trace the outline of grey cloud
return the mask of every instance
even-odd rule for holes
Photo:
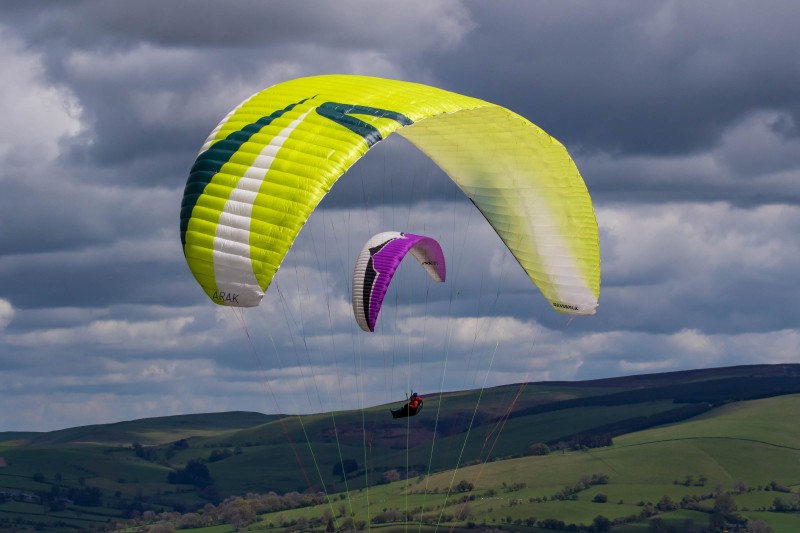
[[[472,25],[468,13],[459,2],[445,1],[425,2],[414,11],[395,6],[383,6],[378,10],[372,2],[350,0],[329,4],[315,2],[265,3],[253,0],[237,2],[235,7],[208,0],[195,1],[181,0],[166,4],[152,0],[130,3],[86,0],[66,5],[56,2],[45,2],[47,8],[17,5],[8,11],[9,19],[19,22],[35,41],[67,42],[71,47],[90,48],[100,43],[123,46],[144,40],[166,47],[188,46],[203,48],[236,48],[276,44],[317,42],[343,47],[372,46],[379,42],[410,41],[412,36],[431,42],[449,43],[458,40]]]
[[[163,262],[157,259],[144,259],[98,258],[103,252],[99,250],[87,257],[81,257],[81,253],[61,254],[44,254],[37,257],[17,256],[0,260],[0,276],[10,281],[2,294],[18,308],[58,306],[92,307],[112,305],[116,302],[121,302],[158,305],[169,302],[173,304],[187,304],[198,301],[202,293],[196,289],[185,266],[176,261]],[[175,247],[176,254],[180,254],[179,242]]]
[[[265,86],[264,73],[270,67],[303,62],[309,46],[316,47],[320,67],[307,72],[352,71],[352,58],[369,51],[384,56],[388,45],[397,60],[414,50],[418,53],[430,45],[458,42],[471,26],[468,13],[456,2],[429,2],[421,12],[443,17],[421,18],[405,9],[388,7],[372,12],[370,3],[355,1],[335,5],[314,3],[305,10],[296,4],[250,2],[238,3],[235,10],[216,2],[193,2],[164,5],[155,1],[126,4],[86,1],[69,5],[53,4],[47,9],[25,10],[18,6],[9,15],[19,23],[14,27],[42,57],[48,78],[56,84],[69,86],[80,103],[86,130],[66,143],[72,160],[86,160],[105,166],[175,151],[195,151],[202,141],[195,132],[209,132],[218,118],[244,97]],[[220,108],[213,93],[251,84],[252,89]],[[295,69],[294,76],[302,75],[302,69]]]
[[[739,4],[735,9],[721,1],[696,4],[661,2],[633,6],[628,3],[604,4],[507,2],[472,5],[474,18],[481,23],[457,54],[469,58],[475,68],[467,69],[450,54],[433,57],[438,64],[437,72],[450,88],[469,87],[475,96],[488,98],[517,111],[578,151],[660,155],[697,152],[714,147],[723,133],[749,112],[766,109],[782,109],[797,105],[797,60],[786,61],[784,50],[800,45],[792,21],[799,7],[791,2],[775,2],[768,6]],[[513,44],[497,35],[514,35]]]
[[[795,139],[800,138],[800,105],[794,105],[785,112],[778,116],[772,124],[772,130],[781,135],[785,138],[794,140]]]
[[[800,204],[800,189],[797,185],[797,174],[800,169],[797,141],[776,135],[771,125],[777,116],[773,113],[751,113],[722,135],[717,146],[701,154],[654,157],[611,157],[607,155],[588,156],[578,159],[593,197],[601,202],[605,201],[655,204],[679,201],[703,202],[721,200],[743,207],[752,207],[773,203]]]

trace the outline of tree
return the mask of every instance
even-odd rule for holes
[[[155,447],[151,446],[144,446],[139,443],[133,443],[133,447],[136,456],[147,461],[153,462],[157,460],[157,451]]]
[[[731,494],[727,492],[723,491],[718,493],[715,497],[715,501],[713,510],[720,513],[729,514],[737,510],[737,506],[735,501]]]
[[[206,487],[213,484],[213,480],[208,469],[204,464],[197,460],[190,460],[184,469],[178,469],[168,474],[168,482],[174,484],[187,484],[194,485],[198,487]]]
[[[770,489],[774,491],[789,493],[792,492],[790,488],[777,483],[775,481],[771,481],[769,485]]]
[[[331,533],[335,531],[334,518],[333,512],[331,511],[329,507],[324,507],[322,510],[322,522],[326,525],[325,529],[326,533]]]
[[[214,462],[222,460],[227,458],[231,456],[232,454],[231,450],[227,449],[216,449],[211,452],[208,458],[208,462]]]
[[[608,484],[609,479],[608,475],[601,472],[602,473],[593,474],[592,476],[592,480],[591,484]]]
[[[535,443],[530,446],[530,451],[531,455],[536,456],[544,456],[550,454],[550,448],[546,444],[539,442],[540,443]]]
[[[165,523],[158,523],[149,528],[148,531],[152,533],[175,533],[175,526],[169,522]]]
[[[254,521],[256,514],[249,506],[238,506],[227,510],[226,509],[225,518],[237,531],[242,531]]]
[[[608,499],[607,495],[602,493],[597,493],[592,500],[593,502],[598,503],[605,503],[609,500]]]
[[[772,507],[775,512],[785,512],[791,510],[791,506],[786,503],[781,497],[776,497],[773,501]]]
[[[774,533],[774,529],[766,522],[761,520],[749,520],[747,523],[747,531],[751,533]]]
[[[664,495],[659,501],[656,505],[656,507],[659,511],[664,512],[670,511],[678,508],[678,506],[672,499],[669,495]]]
[[[397,481],[401,479],[400,473],[395,469],[390,469],[383,473],[382,479],[384,483],[389,483]]]
[[[68,492],[68,496],[76,505],[85,506],[102,506],[102,491],[97,487],[83,487],[81,488],[71,488]]]
[[[592,525],[592,530],[599,532],[606,532],[610,530],[612,524],[611,520],[604,516],[599,515],[594,518]]]
[[[362,530],[366,524],[362,521],[357,522],[351,517],[346,517],[340,524],[340,531],[354,532]]]
[[[454,491],[457,492],[467,492],[471,491],[475,488],[474,487],[473,483],[469,482],[466,480],[462,480],[455,486]]]

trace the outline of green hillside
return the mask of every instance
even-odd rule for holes
[[[13,442],[19,445],[32,446],[85,445],[111,445],[136,442],[148,445],[154,445],[194,436],[213,436],[225,431],[237,430],[268,422],[280,417],[273,415],[268,415],[252,412],[227,412],[159,417],[108,424],[84,426],[48,432],[0,432],[0,445]]]
[[[800,410],[800,394],[733,403],[686,422],[654,428],[619,437],[613,446],[491,462],[335,495],[319,505],[277,512],[255,512],[272,504],[256,497],[230,502],[226,505],[254,510],[249,530],[305,524],[304,530],[324,531],[320,518],[331,515],[339,528],[351,518],[382,531],[404,530],[407,516],[412,530],[433,531],[435,526],[456,528],[486,527],[515,531],[546,531],[535,526],[548,526],[591,526],[599,516],[608,519],[612,531],[688,531],[706,531],[713,518],[729,524],[756,519],[770,524],[775,532],[800,532],[800,507],[793,512],[774,512],[774,500],[797,501],[800,478],[800,448],[794,423]],[[728,499],[729,512],[713,513],[718,500]],[[468,499],[458,488],[464,483],[472,484]],[[375,521],[392,515],[397,521],[387,525]]]
[[[387,407],[303,416],[280,416],[238,412],[164,417],[40,433],[0,433],[0,524],[48,524],[48,528],[96,527],[129,517],[218,506],[228,496],[277,493],[332,494],[328,509],[334,516],[345,503],[352,519],[371,520],[383,509],[439,506],[439,514],[458,517],[457,500],[467,493],[446,495],[463,481],[472,485],[469,522],[498,526],[509,518],[516,527],[534,517],[588,524],[598,515],[626,521],[657,504],[666,494],[675,502],[688,495],[705,495],[705,508],[680,509],[680,513],[698,513],[707,519],[710,494],[718,484],[731,491],[734,483],[756,489],[734,496],[741,507],[770,516],[777,488],[800,484],[800,441],[796,413],[800,411],[800,365],[765,365],[638,376],[584,382],[538,383],[426,396],[425,410],[414,419],[392,420]],[[564,501],[553,496],[598,474],[606,475],[608,483],[587,485]],[[307,507],[291,511],[283,508],[281,521],[310,514],[321,517],[322,509]],[[549,446],[550,455],[530,456],[535,443]],[[345,481],[336,469],[342,461],[353,466]],[[592,501],[599,493],[606,497],[605,503]],[[278,515],[264,517],[278,524]]]

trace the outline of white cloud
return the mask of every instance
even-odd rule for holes
[[[76,326],[45,329],[26,333],[6,334],[5,341],[12,346],[30,348],[39,348],[43,347],[58,348],[85,346],[95,346],[115,347],[125,351],[131,350],[135,351],[156,349],[167,350],[186,346],[187,339],[190,345],[199,346],[215,341],[205,335],[183,335],[184,329],[194,321],[194,317],[185,316],[159,320],[141,321],[117,320],[96,320]]]
[[[680,353],[687,357],[698,356],[709,358],[716,358],[720,355],[722,346],[713,342],[713,338],[695,329],[678,331],[671,336],[669,344],[674,348],[676,353]]]
[[[26,49],[25,44],[11,37],[0,27],[0,62],[3,66],[3,82],[0,86],[0,107],[3,111],[3,126],[0,130],[0,159],[25,157],[25,163],[52,159],[58,154],[58,142],[63,136],[75,134],[80,130],[81,124],[79,119],[81,111],[76,99],[67,88],[54,86],[46,81],[40,57]],[[14,174],[1,172],[0,180],[14,176]]]
[[[641,206],[602,207],[598,209],[598,218],[601,230],[606,238],[602,240],[603,270],[612,280],[623,279],[630,280],[645,279],[661,283],[690,283],[698,278],[707,281],[717,276],[719,272],[735,268],[749,275],[776,275],[800,261],[800,245],[792,236],[793,229],[800,221],[800,208],[782,205],[766,205],[751,209],[736,208],[726,203],[717,202],[708,204],[688,203],[671,203]]]
[[[10,302],[6,299],[0,298],[0,331],[6,328],[13,318],[15,313],[14,309]]]
[[[633,375],[637,374],[656,373],[675,369],[674,362],[669,360],[647,361],[628,361],[623,359],[619,361],[618,368],[625,374]]]
[[[597,364],[604,367],[603,376],[608,377],[629,374],[728,366],[747,364],[775,364],[796,362],[796,349],[800,340],[800,330],[790,329],[760,333],[724,334],[712,334],[693,329],[685,329],[673,333],[665,334],[645,334],[634,332],[620,332],[611,337],[612,341],[593,353],[583,352],[581,357],[586,365],[597,371]]]

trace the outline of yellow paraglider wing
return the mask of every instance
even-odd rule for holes
[[[375,144],[396,130],[436,162],[477,206],[542,293],[558,311],[575,314],[594,314],[599,296],[600,264],[597,224],[588,191],[565,147],[526,119],[502,107],[480,100],[420,84],[361,76],[331,75],[290,80],[259,92],[238,106],[215,128],[200,151],[187,182],[181,210],[181,237],[188,266],[208,296],[217,304],[239,306],[256,306],[306,220],[337,179]]]

